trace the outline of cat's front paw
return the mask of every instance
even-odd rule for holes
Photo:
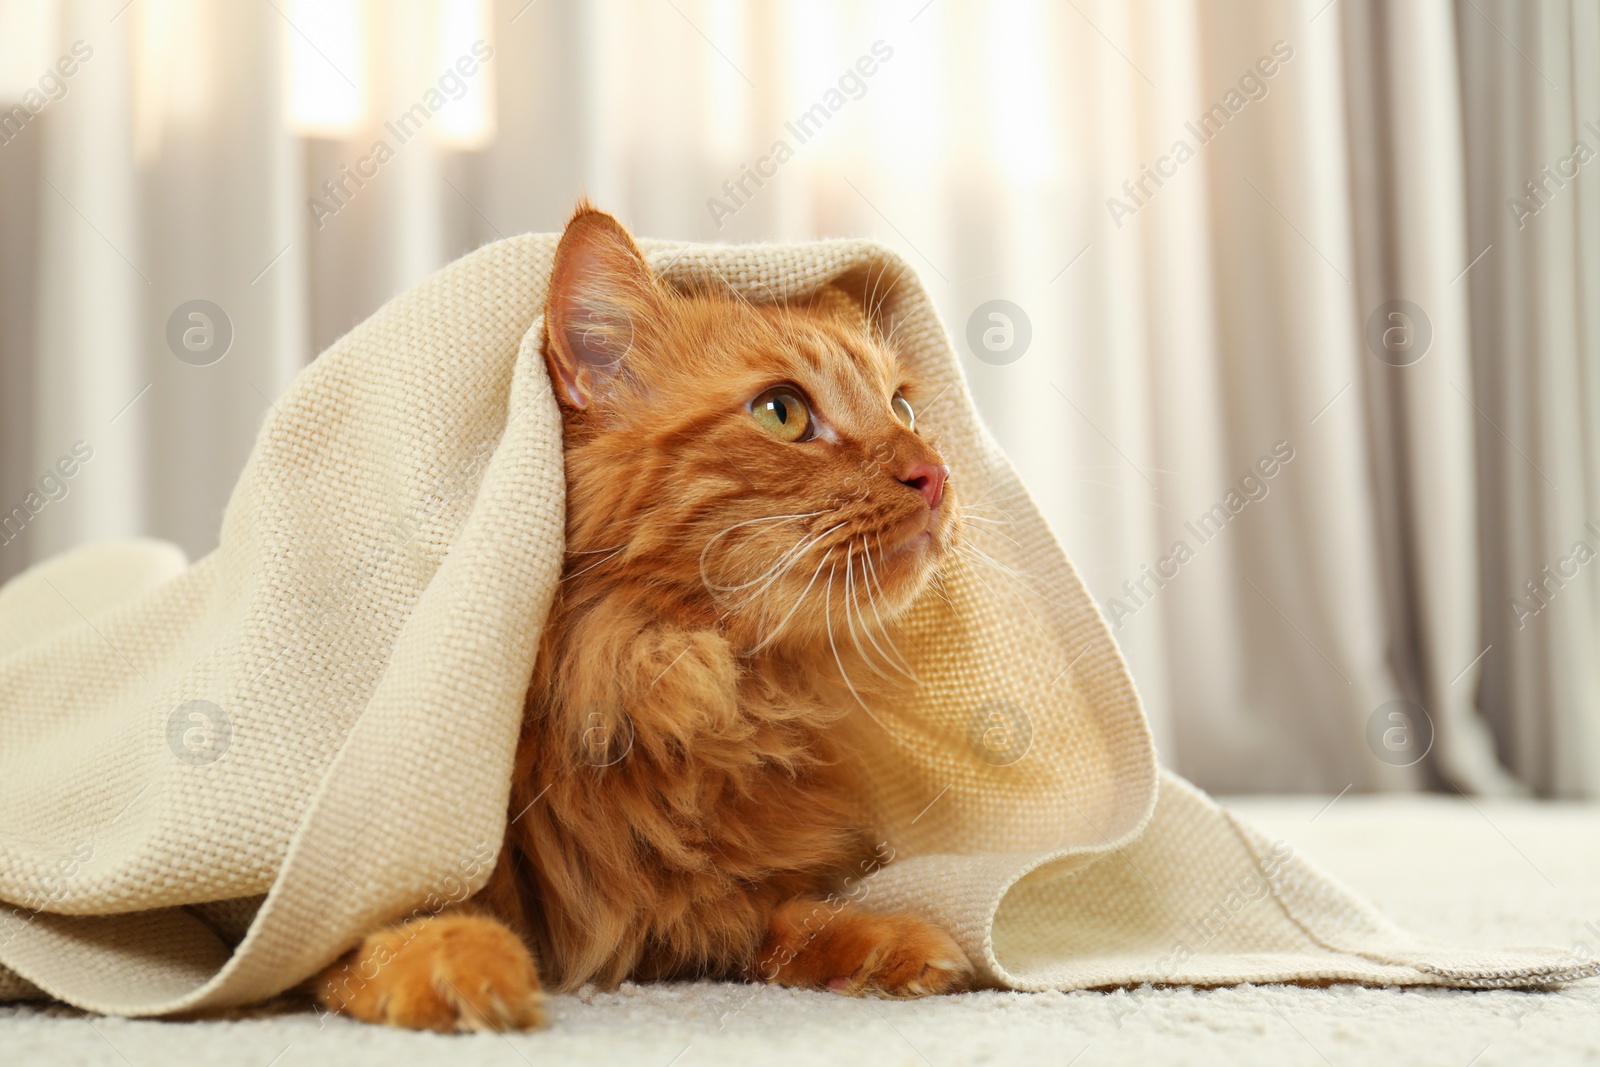
[[[854,995],[913,997],[962,991],[971,984],[972,966],[963,951],[944,930],[916,916],[904,913],[880,915],[861,911],[847,905],[840,908],[818,901],[794,901],[780,908],[771,921],[769,935],[755,964],[760,978],[784,985],[823,989]]]
[[[472,1030],[525,1030],[544,1026],[543,993],[532,957],[520,938],[497,920],[475,915],[447,915],[409,920],[368,936],[357,950],[324,971],[313,983],[317,1000],[327,1008],[369,1022],[446,1032]]]

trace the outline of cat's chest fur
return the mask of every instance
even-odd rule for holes
[[[550,648],[545,686],[533,688],[517,764],[508,840],[521,855],[528,925],[562,984],[684,974],[734,974],[761,941],[771,910],[782,901],[820,892],[863,851],[829,727],[839,714],[794,665],[775,658],[751,660],[738,656],[714,633],[657,626],[634,628],[624,647],[608,645],[598,634],[616,629],[616,619],[573,623],[561,648]]]

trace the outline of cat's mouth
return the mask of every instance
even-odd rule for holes
[[[907,517],[883,532],[880,537],[884,555],[895,560],[913,560],[936,550],[940,543],[940,532],[947,519],[947,512],[944,506]]]
[[[893,539],[888,539],[888,554],[892,557],[898,557],[921,553],[931,548],[934,542],[935,519],[931,516],[926,522],[915,524],[906,532]]]

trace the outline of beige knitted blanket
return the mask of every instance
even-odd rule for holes
[[[463,899],[485,881],[506,820],[509,771],[535,640],[562,564],[564,491],[559,418],[537,344],[555,236],[530,234],[479,249],[392,301],[308,366],[269,416],[226,511],[218,550],[189,567],[171,547],[147,542],[86,548],[28,571],[0,591],[0,901],[0,998],[47,994],[99,1012],[150,1015],[253,1002],[295,985],[379,923]],[[997,566],[957,570],[913,612],[910,646],[921,685],[913,703],[851,716],[872,765],[860,788],[882,838],[881,865],[850,892],[867,906],[915,908],[951,929],[991,983],[1021,989],[1302,979],[1473,986],[1550,984],[1593,976],[1598,966],[1553,949],[1489,950],[1421,944],[1278,843],[1265,840],[1179,778],[1159,771],[1133,683],[1096,606],[974,411],[949,337],[911,268],[881,245],[847,241],[787,246],[714,247],[644,243],[647,257],[669,279],[727,284],[755,301],[797,297],[832,279],[877,279],[902,349],[942,398],[919,417],[938,435],[965,498],[994,500],[1010,517],[1004,535],[974,540]]]

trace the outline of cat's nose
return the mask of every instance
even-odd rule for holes
[[[899,479],[902,483],[916,490],[922,494],[930,509],[937,509],[941,503],[944,487],[949,475],[949,468],[945,465],[937,465],[925,462],[917,462]]]

